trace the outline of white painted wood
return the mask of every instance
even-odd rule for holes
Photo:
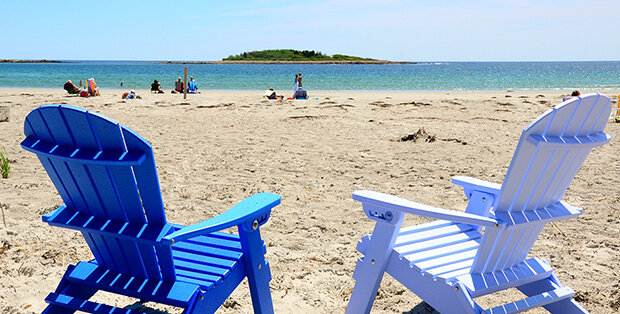
[[[464,232],[450,235],[443,237],[415,243],[403,245],[398,245],[394,247],[395,251],[402,255],[405,255],[427,250],[432,249],[438,248],[450,245],[464,242],[481,238],[481,234],[476,231],[467,231],[469,232]]]

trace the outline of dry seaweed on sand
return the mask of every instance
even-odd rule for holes
[[[443,139],[441,138],[437,138],[436,135],[429,134],[425,129],[425,127],[421,127],[414,133],[403,136],[399,141],[404,142],[409,141],[416,142],[419,140],[430,143],[434,142],[438,140],[446,142],[453,142],[460,143],[463,145],[467,145],[467,142],[461,140],[456,138],[447,138]]]
[[[431,135],[427,133],[424,127],[420,127],[415,133],[406,135],[401,138],[400,141],[403,142],[409,141],[416,142],[420,139],[424,140],[426,142],[434,142],[436,141],[436,137],[435,135]]]

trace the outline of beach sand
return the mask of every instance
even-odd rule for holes
[[[102,97],[86,98],[71,97],[61,90],[33,89],[0,89],[0,106],[11,106],[10,122],[0,122],[0,144],[13,164],[9,179],[0,179],[0,203],[6,216],[6,227],[0,223],[0,313],[39,313],[45,306],[44,297],[55,289],[68,264],[93,258],[79,232],[49,226],[41,221],[41,216],[63,203],[36,156],[21,149],[24,117],[35,107],[50,103],[74,105],[102,113],[130,127],[153,144],[168,221],[190,225],[217,215],[253,193],[270,192],[282,195],[282,203],[273,210],[270,220],[261,228],[272,273],[271,290],[276,313],[343,313],[355,282],[351,276],[360,254],[355,250],[356,243],[364,235],[372,232],[374,223],[365,216],[359,204],[351,199],[351,192],[360,189],[369,189],[448,209],[464,210],[467,201],[461,189],[450,182],[451,176],[464,175],[501,183],[509,164],[522,129],[536,117],[560,102],[565,92],[311,92],[307,101],[268,101],[261,98],[262,91],[206,91],[197,95],[151,94],[147,91],[136,91],[143,99],[121,100],[122,90],[102,90]],[[619,153],[620,124],[610,123],[605,131],[614,138],[610,144],[594,149],[563,198],[572,205],[585,209],[579,218],[547,225],[530,254],[549,261],[562,282],[576,290],[576,300],[593,313],[605,313],[619,310],[620,302],[620,161]],[[386,274],[381,285],[372,313],[426,313],[429,308],[416,296]],[[248,313],[252,310],[249,290],[245,281],[220,308],[219,313]],[[475,300],[487,308],[523,298],[515,289]],[[98,292],[96,299],[112,305],[126,306],[138,300]],[[399,141],[403,137],[422,129],[437,139],[433,142]],[[147,308],[175,313],[176,309],[147,302]],[[424,218],[408,216],[405,225],[427,222]],[[616,103],[619,91],[608,93]]]

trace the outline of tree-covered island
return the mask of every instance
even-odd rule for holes
[[[260,64],[281,63],[285,64],[287,63],[332,64],[403,64],[412,62],[380,60],[340,54],[328,55],[312,50],[275,49],[266,50],[245,52],[224,58],[220,61],[191,61],[187,62],[169,61],[164,63],[179,64],[211,64],[234,63],[256,63]]]
[[[288,49],[275,49],[271,50],[266,50],[246,52],[237,55],[233,55],[222,59],[222,61],[379,61],[375,59],[344,55],[340,54],[336,54],[332,56],[326,55],[320,52],[316,52],[313,50],[301,50],[303,51]]]

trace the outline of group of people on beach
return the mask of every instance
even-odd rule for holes
[[[187,93],[198,93],[198,86],[197,81],[194,80],[193,76],[190,76],[190,80],[188,82],[187,89]],[[170,93],[184,93],[184,83],[180,76],[174,83],[174,89]],[[161,87],[161,83],[156,79],[155,79],[150,88],[151,92],[158,93],[164,93]]]
[[[307,93],[302,87],[302,73],[300,72],[297,74],[295,74],[294,90],[294,94],[293,95],[290,99],[307,99]],[[266,92],[265,90],[264,96],[268,99],[280,100],[284,99],[284,95],[277,95],[277,94],[274,89],[270,87]]]
[[[178,77],[177,81],[174,82],[174,89],[170,92],[173,93],[183,93],[184,91],[185,85],[181,77]],[[187,93],[198,93],[198,87],[197,83],[194,79],[193,76],[190,76],[190,80],[187,83]],[[163,93],[163,90],[161,89],[161,85],[156,79],[153,84],[151,86],[151,91],[153,91],[159,93]]]
[[[100,94],[98,87],[93,78],[87,80],[86,85],[82,89],[82,80],[80,80],[80,87],[76,86],[70,79],[64,85],[64,89],[70,94],[76,94],[83,97],[95,96],[99,96]],[[295,74],[294,89],[294,95],[289,99],[307,99],[307,94],[305,90],[303,90],[302,73]],[[170,93],[183,93],[184,91],[185,85],[181,77],[179,77],[174,83],[174,88]],[[192,75],[187,83],[187,93],[198,93],[198,85]],[[273,88],[270,88],[266,91],[264,96],[270,99],[276,99],[281,100],[285,97],[282,95],[277,95]],[[156,78],[150,87],[151,92],[158,93],[164,93],[161,87],[161,84]],[[129,92],[127,92],[122,95],[122,99],[128,99],[141,98],[136,95],[134,89]]]
[[[84,85],[81,79],[78,87],[70,80],[66,81],[63,87],[69,94],[83,97],[100,96],[100,93],[98,87],[93,78],[87,79]],[[194,78],[190,76],[190,81],[187,82],[187,93],[198,93],[198,85]],[[184,93],[184,83],[180,76],[178,80],[174,82],[174,89],[170,92],[175,93]],[[164,93],[158,80],[155,79],[150,88],[151,92]],[[135,94],[135,90],[132,90],[123,94],[122,99],[128,99],[141,98]],[[120,86],[123,87],[123,82],[120,82]]]

